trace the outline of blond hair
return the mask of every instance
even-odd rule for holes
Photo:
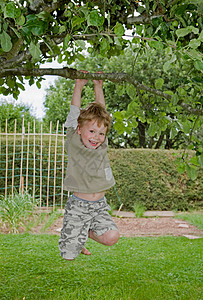
[[[91,121],[93,120],[97,121],[99,128],[103,123],[105,128],[106,126],[107,128],[107,133],[110,129],[111,125],[111,121],[112,119],[109,113],[103,105],[99,103],[93,102],[94,103],[90,103],[86,108],[81,110],[78,119],[78,124],[80,128],[83,126],[86,121]]]

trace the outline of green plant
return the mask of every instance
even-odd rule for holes
[[[19,227],[24,225],[33,212],[35,205],[36,207],[36,202],[33,202],[32,196],[26,193],[22,194],[23,193],[15,193],[13,197],[11,196],[5,197],[1,196],[0,203],[0,218],[2,222],[6,224],[9,228],[9,232],[12,233],[18,233],[19,231]]]
[[[142,217],[145,211],[146,211],[146,207],[141,204],[137,202],[136,202],[133,207],[134,213],[135,211],[135,216],[138,218]]]

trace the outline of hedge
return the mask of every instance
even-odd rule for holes
[[[168,150],[136,149],[109,149],[109,155],[114,176],[116,180],[116,189],[121,201],[123,204],[123,208],[127,210],[132,210],[135,203],[138,203],[144,206],[149,210],[187,210],[197,208],[202,208],[203,201],[203,169],[199,170],[198,178],[194,181],[189,179],[186,174],[179,174],[177,171],[177,166],[175,165],[173,153],[180,153],[180,151]],[[119,201],[113,188],[107,192],[107,197],[117,208],[119,205]]]

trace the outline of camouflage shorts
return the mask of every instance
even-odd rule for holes
[[[63,227],[61,231],[61,237],[59,240],[59,247],[61,256],[65,259],[73,259],[77,257],[83,249],[88,238],[89,230],[93,230],[97,237],[110,230],[118,230],[118,229],[112,218],[107,211],[111,208],[107,203],[105,197],[100,200],[96,201],[89,201],[78,198],[72,194],[69,198],[65,206],[65,210],[63,223]]]

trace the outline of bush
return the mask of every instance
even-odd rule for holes
[[[29,194],[23,194],[19,193],[19,194],[15,193],[13,197],[10,196],[6,197],[1,196],[0,203],[0,220],[7,225],[8,225],[10,234],[11,233],[18,233],[18,230],[21,225],[22,227],[31,215],[32,215],[35,205],[32,198]]]
[[[197,180],[193,181],[188,178],[186,174],[179,174],[177,171],[177,167],[174,162],[173,153],[181,151],[167,150],[135,149],[109,149],[109,155],[112,168],[116,182],[117,191],[123,204],[123,209],[132,210],[136,202],[144,206],[148,210],[186,210],[201,207],[203,202],[202,194],[203,186],[203,169],[199,170],[199,174]],[[118,207],[121,206],[113,188],[107,192],[107,199]]]

